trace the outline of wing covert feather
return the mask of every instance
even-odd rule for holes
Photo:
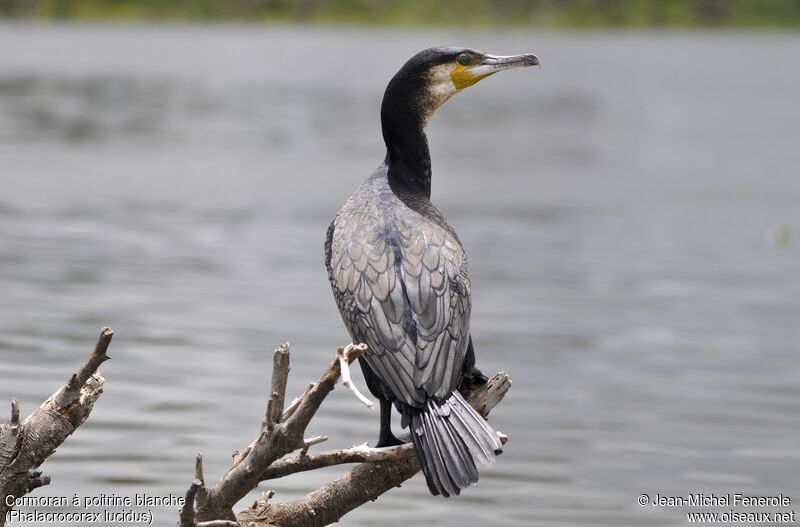
[[[332,222],[328,262],[329,276],[340,311],[354,341],[367,343],[369,350],[364,358],[378,377],[387,385],[398,401],[413,407],[424,407],[427,398],[446,398],[459,384],[469,335],[468,326],[470,310],[469,280],[463,248],[454,232],[408,208],[397,206],[386,209],[373,200],[346,204]]]

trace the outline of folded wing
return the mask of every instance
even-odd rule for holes
[[[366,343],[370,349],[365,359],[374,372],[387,386],[396,399],[409,406],[422,408],[429,398],[444,399],[458,386],[469,334],[470,286],[464,252],[455,234],[408,209],[387,212],[365,203],[358,207],[344,207],[330,227],[326,251],[329,276],[340,312],[354,340]]]

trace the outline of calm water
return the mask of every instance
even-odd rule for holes
[[[105,392],[89,421],[45,464],[54,481],[41,495],[182,494],[191,480],[194,452],[205,454],[207,479],[214,481],[256,433],[264,408],[273,346],[287,339],[293,344],[292,395],[317,376],[346,337],[321,262],[326,225],[345,198],[384,156],[377,112],[385,83],[407,56],[432,44],[468,45],[497,53],[536,52],[545,66],[498,75],[450,101],[433,120],[429,133],[434,163],[434,199],[457,228],[472,260],[474,338],[483,371],[509,370],[515,386],[491,422],[512,438],[505,454],[462,499],[430,498],[420,477],[346,517],[342,526],[432,525],[650,526],[687,524],[683,510],[637,506],[640,493],[739,492],[767,495],[783,492],[800,504],[800,206],[800,39],[797,35],[632,33],[628,34],[474,33],[434,31],[252,27],[0,25],[0,401],[18,397],[26,415],[58,386],[84,358],[104,323],[115,328]],[[375,440],[379,417],[338,388],[326,402],[309,432],[329,434],[325,449]],[[336,469],[270,482],[280,500],[294,499],[340,472]],[[155,509],[158,525],[175,525],[173,509]],[[788,244],[774,243],[779,228],[796,233]]]

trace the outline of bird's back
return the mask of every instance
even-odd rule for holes
[[[325,245],[326,265],[336,301],[345,323],[354,341],[367,343],[369,350],[364,359],[385,387],[385,397],[402,407],[423,408],[429,399],[441,400],[449,396],[461,380],[461,372],[469,336],[470,284],[465,253],[458,238],[441,213],[427,198],[394,193],[387,182],[386,165],[382,166],[351,195],[330,225]]]

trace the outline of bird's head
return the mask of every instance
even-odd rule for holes
[[[405,63],[388,85],[384,96],[382,114],[404,114],[409,117],[416,116],[423,129],[434,111],[453,95],[476,83],[482,79],[504,70],[540,64],[539,59],[531,54],[524,54],[508,56],[495,56],[477,50],[465,48],[430,48],[418,53]]]

